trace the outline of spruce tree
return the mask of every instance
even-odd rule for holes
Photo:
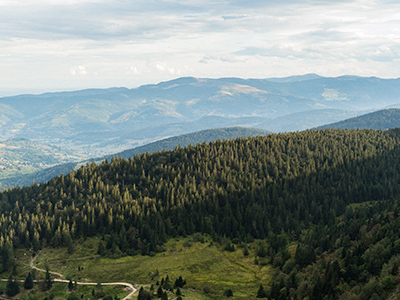
[[[226,289],[224,292],[224,296],[228,297],[232,297],[233,295],[233,291],[230,289]]]
[[[32,272],[29,272],[24,282],[24,288],[28,290],[33,288],[33,279],[31,273]]]
[[[74,285],[71,279],[68,284],[68,288],[70,291],[74,289]]]
[[[6,288],[6,292],[7,296],[13,297],[13,296],[17,295],[20,291],[20,289],[18,283],[15,279],[14,280],[11,274],[8,280]]]
[[[257,296],[255,297],[260,298],[266,298],[267,296],[267,295],[264,289],[262,284],[261,284],[257,293]]]
[[[45,281],[44,286],[45,290],[50,290],[52,287],[52,282],[50,272],[48,268],[46,270]]]
[[[161,300],[168,300],[168,296],[167,292],[164,292],[162,295]]]
[[[105,251],[103,243],[100,241],[98,248],[98,249],[97,253],[102,256],[104,255]]]
[[[163,293],[163,289],[162,289],[161,285],[160,285],[157,291],[157,297],[160,298],[161,298]]]

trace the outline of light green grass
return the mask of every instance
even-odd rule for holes
[[[69,255],[65,248],[57,249],[47,248],[41,252],[36,261],[36,266],[45,269],[47,265],[50,270],[62,273],[69,279],[80,281],[101,282],[115,282],[119,281],[147,285],[154,284],[163,277],[169,276],[172,282],[181,275],[187,282],[186,299],[220,299],[225,289],[232,288],[235,298],[253,299],[260,284],[268,287],[276,270],[270,265],[258,265],[254,264],[255,251],[253,246],[249,245],[249,256],[244,256],[241,248],[237,247],[235,252],[223,251],[222,246],[214,244],[210,245],[209,241],[203,243],[190,241],[190,238],[182,239],[171,239],[166,245],[167,250],[152,257],[141,255],[116,259],[103,258],[96,254],[100,239],[96,238],[78,241],[75,246],[75,253]],[[205,287],[211,295],[206,295],[202,292]],[[151,276],[158,271],[159,278]]]
[[[80,299],[83,294],[83,299],[88,299],[93,300],[97,298],[92,295],[92,290],[97,288],[93,286],[77,286],[77,289],[73,291],[68,291],[68,283],[54,283],[53,288],[49,291],[42,291],[37,283],[32,290],[24,290],[22,286],[24,284],[20,284],[21,292],[14,298],[23,299],[34,299],[41,300],[47,298],[52,294],[54,294],[56,300],[67,299],[70,293],[76,293]],[[105,295],[109,295],[113,297],[117,296],[120,300],[130,292],[124,290],[124,288],[120,286],[105,286],[101,288],[104,294]]]

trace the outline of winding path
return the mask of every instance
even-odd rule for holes
[[[131,298],[135,294],[137,290],[132,284],[123,282],[113,282],[111,283],[99,283],[102,285],[121,285],[127,287],[127,289],[131,291],[126,297],[121,300],[127,300]],[[52,280],[55,282],[58,282],[69,283],[69,280],[64,279],[60,279],[65,277],[60,273],[49,271],[49,273],[60,277],[62,278],[58,278]],[[36,269],[37,271],[46,272],[45,270],[39,268],[34,265],[34,262],[38,256],[37,254],[34,258],[33,256],[30,262],[30,265],[32,269]],[[81,285],[98,285],[98,283],[86,282],[76,282],[76,284]]]

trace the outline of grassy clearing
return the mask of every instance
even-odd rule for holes
[[[53,249],[49,248],[42,251],[36,261],[36,266],[44,269],[48,266],[51,271],[56,271],[64,274],[66,278],[78,281],[103,282],[115,282],[120,281],[146,285],[154,284],[163,277],[168,276],[173,281],[180,276],[186,279],[188,289],[184,291],[185,299],[220,299],[225,289],[229,288],[233,290],[235,298],[250,299],[254,297],[261,282],[265,286],[269,285],[275,270],[264,259],[264,263],[258,265],[254,264],[255,250],[255,245],[249,245],[249,255],[244,257],[242,249],[238,246],[234,252],[224,251],[220,245],[207,241],[203,243],[191,240],[189,237],[184,239],[171,239],[166,245],[167,251],[159,253],[152,257],[146,256],[125,257],[117,259],[103,258],[96,254],[100,238],[93,238],[79,241],[75,246],[75,254],[68,254],[66,248]],[[208,291],[207,295],[202,292],[204,290]],[[159,273],[158,277],[153,274]]]
[[[95,286],[77,286],[76,290],[70,291],[68,289],[68,283],[54,283],[53,288],[49,291],[42,291],[39,284],[35,284],[34,288],[31,290],[24,290],[21,283],[20,285],[21,291],[15,298],[22,299],[27,299],[44,300],[45,298],[49,299],[50,295],[53,294],[54,296],[54,300],[63,300],[68,298],[71,293],[75,293],[79,298],[87,300],[88,299],[93,300],[98,299],[97,296],[102,295],[106,296],[109,295],[113,297],[117,296],[120,300],[130,292],[124,290],[124,288],[120,286],[105,286],[100,289],[102,290],[97,290]],[[2,283],[1,287],[4,292],[6,283]],[[95,294],[93,296],[93,289]]]

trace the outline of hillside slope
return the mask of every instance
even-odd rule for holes
[[[387,130],[385,129],[400,127],[400,109],[394,108],[390,108],[366,114],[334,123],[325,125],[318,127],[318,129],[374,129]]]
[[[33,247],[35,251],[45,246],[57,248],[63,245],[73,251],[73,240],[96,236],[102,239],[98,245],[98,253],[104,257],[119,257],[127,255],[154,255],[165,250],[164,244],[172,238],[206,234],[230,253],[240,246],[245,256],[247,244],[253,243],[254,266],[272,266],[275,271],[271,282],[256,281],[252,285],[265,284],[270,299],[334,299],[339,298],[362,299],[387,298],[394,289],[398,279],[400,260],[400,171],[400,129],[386,131],[368,130],[317,130],[213,142],[150,154],[144,153],[129,159],[114,159],[109,163],[91,164],[43,184],[14,189],[0,194],[0,250],[3,272],[9,272],[14,264],[12,247]],[[200,268],[209,268],[209,276],[213,276],[212,267],[206,263],[194,266],[189,263],[180,267],[195,271]],[[223,285],[234,289],[239,287],[227,281]]]
[[[106,159],[110,160],[115,156],[123,158],[133,157],[135,155],[148,152],[151,153],[155,151],[171,150],[179,146],[183,147],[191,144],[194,145],[200,143],[226,139],[226,140],[240,137],[263,136],[270,134],[266,130],[251,128],[232,127],[228,128],[219,128],[201,131],[168,138],[118,153],[101,157],[92,158],[82,161],[75,160],[75,162],[70,162],[57,165],[49,168],[45,168],[39,171],[28,174],[15,175],[21,172],[13,172],[14,176],[5,177],[2,181],[0,177],[0,186],[5,187],[19,185],[19,186],[30,185],[33,181],[37,183],[45,182],[56,176],[60,176],[71,172],[71,170],[92,161],[99,163]]]

